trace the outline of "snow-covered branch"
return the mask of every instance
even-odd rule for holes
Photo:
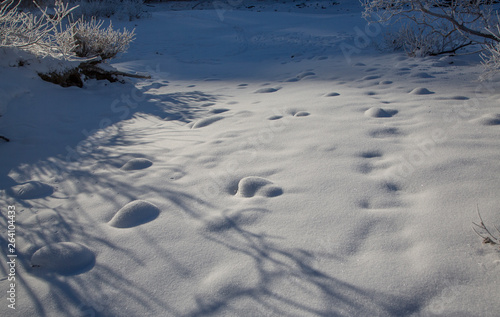
[[[0,47],[10,47],[28,51],[39,57],[45,57],[49,56],[57,60],[65,60],[66,64],[55,70],[38,74],[44,79],[65,86],[75,85],[82,86],[81,77],[113,79],[117,76],[136,76],[138,75],[121,73],[114,69],[110,70],[98,67],[98,62],[113,58],[118,54],[126,51],[135,36],[134,30],[114,30],[111,22],[107,28],[103,28],[104,21],[92,17],[89,22],[83,18],[75,22],[65,18],[77,7],[70,8],[60,0],[56,0],[54,8],[49,12],[48,8],[43,9],[35,3],[40,12],[36,14],[30,11],[19,11],[20,2],[16,3],[12,0],[0,2]],[[67,63],[69,59],[73,63]]]
[[[74,51],[78,57],[86,58],[99,56],[103,60],[109,59],[115,57],[118,53],[127,51],[129,45],[133,40],[135,36],[134,30],[130,31],[125,29],[122,31],[114,30],[111,21],[107,28],[103,28],[103,20],[98,21],[95,17],[92,17],[90,21],[86,21],[83,19],[78,20],[73,26],[74,37],[76,46]]]
[[[444,45],[426,45],[435,48],[426,52],[430,56],[444,53],[455,52],[459,49],[472,44],[484,45],[499,42],[500,36],[498,29],[499,19],[496,14],[491,0],[455,0],[451,1],[441,0],[362,0],[365,10],[363,15],[368,21],[381,23],[396,22],[409,25],[409,29],[413,29],[416,34],[406,37],[407,42],[428,37],[430,41],[440,42]],[[410,43],[410,46],[419,47],[418,42]]]
[[[5,0],[0,5],[0,46],[15,47],[29,50],[38,55],[61,55],[65,56],[72,50],[71,41],[67,42],[70,36],[62,30],[62,24],[64,20],[76,7],[71,8],[60,0],[56,0],[53,13],[49,14],[47,8],[43,9],[37,5],[40,12],[39,16],[30,12],[23,12],[18,9],[20,2],[16,2],[12,0]]]
[[[500,72],[500,37],[497,42],[487,45],[485,51],[481,56],[483,60],[482,64],[483,64],[485,72],[481,77],[482,80],[485,80]],[[497,26],[497,32],[500,32],[500,26]]]

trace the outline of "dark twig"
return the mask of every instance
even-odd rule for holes
[[[455,54],[457,50],[461,49],[470,45],[474,45],[474,43],[473,42],[469,42],[462,45],[456,47],[452,49],[446,51],[435,53],[431,53],[428,55],[432,56],[436,56],[446,54]]]
[[[482,218],[479,211],[479,209],[477,206],[477,213],[480,220],[480,223],[478,224],[474,222],[473,223],[476,227],[480,229],[484,233],[480,233],[474,226],[473,228],[474,232],[480,237],[483,239],[483,243],[496,244],[500,244],[500,238],[492,234],[490,230],[486,227]],[[495,228],[498,232],[500,235],[500,231],[495,225]]]

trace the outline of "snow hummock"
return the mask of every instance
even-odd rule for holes
[[[419,87],[414,89],[410,92],[410,94],[421,95],[425,95],[431,94],[435,93],[426,88],[422,87]]]
[[[71,242],[59,242],[61,243],[50,244],[39,249],[31,256],[31,265],[36,268],[46,269],[47,270],[66,275],[78,273],[93,263],[95,259],[95,255],[90,249],[83,245]]]
[[[269,180],[265,178],[253,176],[249,176],[241,179],[238,184],[236,195],[244,197],[252,197],[256,195],[267,197],[272,197],[282,195],[283,191],[280,187],[275,185]]]
[[[386,118],[391,117],[396,114],[397,114],[397,110],[389,109],[385,109],[378,107],[371,107],[371,108],[365,111],[365,115],[370,117],[379,118]]]
[[[40,198],[51,195],[53,193],[53,189],[50,185],[37,181],[32,181],[11,187],[9,191],[11,196],[20,199],[33,199]]]
[[[201,119],[195,122],[192,126],[193,130],[194,129],[205,127],[217,121],[224,119],[224,117],[223,116],[219,116],[216,115]]]
[[[127,204],[118,211],[108,223],[110,226],[118,228],[127,228],[134,227],[139,225],[153,220],[159,215],[160,211],[158,207],[153,204],[146,201],[141,200],[137,200],[131,202]]]
[[[147,168],[154,164],[153,163],[153,162],[147,159],[143,158],[136,158],[130,160],[122,166],[122,169],[125,170],[138,170]]]

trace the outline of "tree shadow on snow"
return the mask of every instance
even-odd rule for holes
[[[149,142],[146,135],[141,136],[139,131],[133,135],[124,131],[121,125],[125,120],[150,116],[184,125],[197,118],[205,116],[218,98],[199,91],[177,92],[156,92],[158,87],[149,85],[138,89],[131,85],[112,84],[107,91],[99,91],[92,99],[88,108],[79,107],[67,108],[49,105],[47,111],[52,111],[50,118],[54,118],[54,122],[38,122],[35,116],[28,116],[32,121],[20,122],[18,129],[9,131],[10,143],[0,143],[0,226],[7,228],[6,206],[12,205],[16,207],[17,272],[16,277],[19,310],[40,316],[48,316],[56,309],[60,315],[99,316],[117,316],[116,311],[108,308],[119,308],[119,304],[111,302],[113,295],[106,292],[111,288],[128,298],[126,305],[141,307],[143,311],[149,311],[154,307],[175,316],[181,316],[167,302],[153,292],[139,286],[123,272],[99,260],[99,249],[110,249],[140,266],[145,264],[144,259],[110,240],[106,223],[113,214],[127,203],[152,190],[148,187],[138,188],[131,182],[118,181],[108,177],[114,173],[125,173],[119,168],[133,157],[145,157],[140,153],[128,153],[114,152],[115,148],[131,146],[148,146]],[[56,243],[73,241],[86,245],[96,254],[96,260],[72,274],[59,274],[41,267],[32,267],[31,257],[39,248]],[[186,202],[205,204],[200,200],[191,196],[181,189],[172,187],[161,194],[194,218],[197,213]],[[65,89],[49,86],[48,91],[51,99],[60,104],[73,100],[84,99],[88,92],[71,88]],[[57,129],[57,117],[65,121],[70,117],[75,118],[74,123],[66,123],[66,132],[53,132],[57,140],[38,138],[37,130]],[[98,219],[77,196],[86,197],[86,201],[100,201],[109,204],[109,212]],[[0,282],[8,283],[9,266],[4,262],[0,267]],[[101,137],[96,136],[111,126],[114,134]],[[176,131],[172,129],[164,138],[177,139]],[[156,245],[157,251],[168,258],[168,253],[160,246]],[[8,243],[6,235],[1,235],[0,241],[6,248]],[[30,98],[38,107],[43,107],[46,100],[37,101]],[[45,97],[40,90],[32,95]],[[123,97],[123,91],[128,92],[129,99]],[[26,100],[21,98],[18,105],[25,104]],[[8,112],[2,119],[11,119]]]
[[[250,258],[251,266],[250,270],[255,269],[257,273],[257,280],[250,286],[219,292],[215,297],[205,294],[200,294],[197,298],[197,308],[190,313],[189,317],[227,315],[242,316],[248,313],[249,306],[257,315],[288,316],[396,316],[411,315],[422,309],[421,304],[409,296],[389,294],[385,294],[377,290],[364,288],[342,281],[341,272],[335,276],[314,267],[319,261],[335,261],[336,257],[332,254],[321,254],[298,248],[289,248],[283,247],[279,237],[249,231],[234,223],[231,229],[222,234],[206,234],[207,239],[226,248],[236,257]],[[243,307],[239,305],[243,300],[252,303]],[[219,291],[215,288],[213,292]]]
[[[141,256],[141,250],[130,250],[113,241],[113,229],[106,223],[114,213],[127,203],[155,190],[152,186],[139,187],[132,183],[109,178],[110,171],[127,173],[119,170],[120,163],[118,158],[115,165],[105,164],[105,170],[100,173],[88,169],[64,170],[72,180],[70,189],[62,185],[52,195],[42,198],[22,200],[9,197],[8,203],[14,205],[18,211],[17,236],[18,249],[16,282],[18,286],[17,292],[23,299],[18,301],[20,310],[36,314],[38,316],[50,316],[54,311],[54,306],[61,315],[72,316],[117,316],[124,306],[133,306],[136,311],[158,311],[173,316],[183,316],[154,290],[146,288],[126,274],[120,266],[114,267],[100,259],[101,250],[112,253],[117,257],[126,258],[128,268],[131,263],[139,267],[148,266],[148,259]],[[85,245],[95,253],[97,259],[87,267],[69,274],[62,274],[40,267],[33,267],[31,257],[39,248],[55,243],[72,241]],[[174,186],[159,193],[161,197],[179,208],[191,217],[198,217],[197,212],[193,205],[209,206],[203,201]],[[167,246],[156,243],[146,230],[139,227],[134,228],[151,250],[180,271],[186,271],[172,256],[167,250]],[[100,220],[96,219],[91,207],[84,202],[95,201],[106,202],[110,206]],[[94,151],[91,156],[97,164],[113,154],[102,149]],[[32,173],[36,175],[51,172],[52,165],[40,165]],[[8,273],[8,267],[5,263],[0,266],[0,275],[5,284]],[[2,227],[7,228],[7,215],[1,212],[0,221]],[[116,303],[116,298],[127,298],[127,303]],[[7,246],[6,236],[0,236],[0,243]],[[130,144],[129,141],[114,139],[117,144]],[[51,203],[61,201],[60,207],[52,208]],[[83,201],[76,198],[74,193],[86,197]],[[40,292],[39,287],[50,289],[49,294],[44,290]],[[26,220],[40,215],[35,222]]]

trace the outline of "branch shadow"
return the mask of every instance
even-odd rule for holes
[[[145,260],[138,255],[106,238],[108,234],[105,229],[76,197],[75,193],[93,199],[105,201],[116,211],[123,207],[125,201],[131,201],[153,189],[146,186],[138,191],[133,183],[108,179],[106,173],[96,173],[95,170],[117,171],[130,157],[142,155],[136,153],[118,154],[113,151],[116,147],[147,146],[150,142],[143,138],[132,138],[123,131],[120,123],[138,116],[154,116],[162,120],[174,121],[182,125],[209,113],[209,108],[219,98],[199,91],[177,92],[158,91],[158,85],[152,84],[138,88],[133,84],[112,84],[109,91],[93,97],[96,102],[102,97],[101,102],[93,105],[88,109],[75,107],[72,117],[86,119],[74,123],[68,136],[55,132],[51,133],[59,137],[57,141],[41,139],[39,144],[32,146],[26,139],[35,139],[38,129],[52,131],[54,122],[38,122],[34,116],[10,133],[11,143],[0,143],[0,207],[2,211],[9,205],[15,206],[17,214],[16,233],[17,251],[16,266],[16,280],[18,299],[18,311],[24,315],[49,316],[56,310],[62,316],[114,316],[117,312],[108,308],[117,306],[106,292],[111,287],[128,298],[127,305],[134,305],[145,312],[154,308],[174,316],[182,316],[158,294],[139,286],[122,272],[98,260],[100,249],[109,249],[138,266],[145,265]],[[74,241],[87,246],[96,254],[96,261],[78,271],[64,275],[31,265],[31,258],[35,251],[42,247],[56,243]],[[204,205],[208,203],[180,189],[172,187],[161,194],[193,218],[198,217],[197,211],[189,206],[193,204]],[[33,95],[63,96],[56,103],[62,104],[72,99],[85,98],[86,91],[67,90],[50,86],[48,92],[35,91]],[[8,285],[9,268],[7,262],[0,264],[0,285]],[[55,117],[65,117],[69,113],[61,105],[47,109]],[[27,184],[34,188],[34,195],[27,196],[18,195],[18,187]],[[97,135],[110,126],[115,127],[113,136],[98,140]],[[156,245],[157,251],[176,266],[175,259],[165,251],[164,247]],[[22,119],[21,112],[6,113],[1,119],[13,120]],[[0,216],[0,227],[7,228],[7,216],[2,212]],[[27,101],[22,98],[11,102],[12,107],[21,106]],[[0,235],[0,244],[7,246],[6,235]],[[7,314],[7,304],[0,308],[0,315]],[[93,166],[82,166],[82,161],[93,162]],[[32,106],[44,107],[44,99]],[[33,180],[39,180],[43,186],[34,186]],[[128,90],[129,99],[123,99],[123,92]],[[178,137],[173,129],[171,139]],[[98,113],[88,116],[95,109],[99,109]],[[48,191],[46,185],[54,190]]]
[[[257,271],[258,279],[254,287],[238,288],[218,294],[214,299],[204,294],[199,294],[196,299],[197,307],[186,316],[190,317],[223,315],[228,314],[236,316],[245,315],[246,311],[244,307],[238,307],[238,301],[245,299],[251,301],[254,309],[264,315],[285,316],[393,316],[412,315],[420,310],[422,304],[411,298],[401,295],[385,294],[379,290],[366,289],[349,283],[315,267],[318,259],[328,261],[336,258],[335,254],[320,254],[299,248],[286,248],[275,242],[282,238],[261,233],[254,233],[233,222],[230,229],[223,233],[205,233],[206,239],[227,249],[235,257],[243,255],[251,258],[252,265]],[[283,285],[287,285],[286,290]]]
[[[67,170],[74,186],[68,189],[60,188],[53,194],[47,197],[31,199],[18,199],[11,197],[1,203],[15,206],[18,211],[18,219],[16,235],[19,247],[17,251],[17,268],[16,281],[19,293],[24,299],[17,305],[23,313],[39,316],[50,316],[55,308],[63,316],[117,316],[117,306],[112,295],[107,295],[110,288],[127,297],[126,305],[134,306],[135,310],[150,311],[161,311],[173,316],[183,316],[158,294],[138,284],[121,271],[99,260],[99,252],[103,249],[110,250],[121,258],[127,258],[130,263],[139,267],[147,265],[147,261],[138,253],[132,252],[107,238],[110,234],[105,223],[97,223],[94,215],[87,211],[88,207],[72,196],[76,193],[109,202],[113,212],[124,206],[124,201],[132,201],[142,194],[156,189],[146,185],[138,191],[133,183],[124,181],[120,182],[106,177],[107,173],[93,173],[91,169]],[[84,269],[63,275],[43,268],[31,266],[31,256],[40,248],[51,244],[68,241],[75,241],[88,247],[96,254],[96,261]],[[198,218],[199,214],[192,205],[211,207],[208,203],[182,190],[173,187],[163,191],[160,195],[192,218]],[[165,246],[160,245],[149,239],[146,231],[141,232],[141,238],[148,241],[148,247],[180,271],[185,270],[167,250]],[[0,266],[0,282],[7,283],[8,266],[4,262]],[[92,153],[94,160],[98,161],[112,153],[101,149]],[[0,223],[1,227],[7,227],[6,215],[0,213]],[[34,174],[50,172],[50,166],[44,166]],[[51,203],[59,199],[62,201],[60,207],[51,207]],[[6,237],[0,236],[0,242],[7,246]],[[50,293],[40,292],[40,288],[50,288]],[[119,199],[113,192],[123,193]],[[124,142],[115,140],[118,145]]]

